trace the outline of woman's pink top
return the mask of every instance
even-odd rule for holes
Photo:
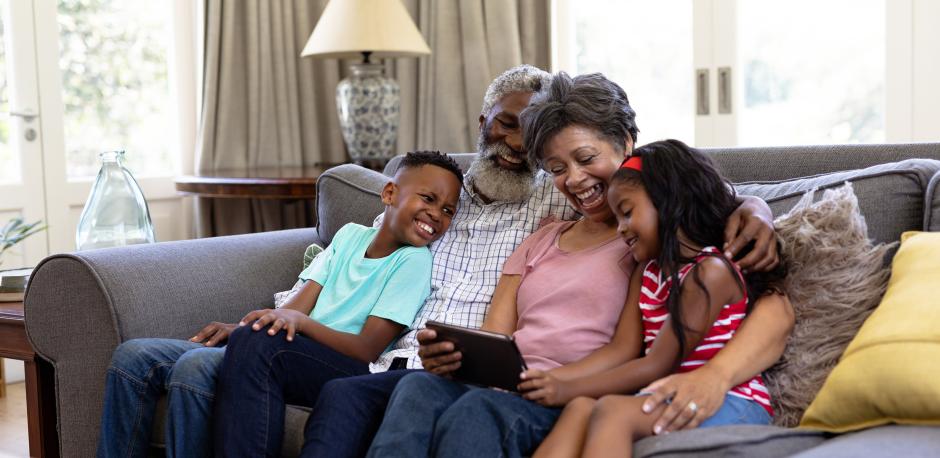
[[[569,221],[548,224],[524,240],[506,262],[502,273],[523,275],[517,296],[517,329],[513,336],[529,369],[549,370],[581,359],[609,342],[613,335],[626,299],[630,276],[635,264],[628,247],[618,236],[597,246],[574,252],[564,252],[557,246],[560,234],[575,223]]]

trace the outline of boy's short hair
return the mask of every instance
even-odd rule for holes
[[[427,165],[434,165],[445,169],[453,173],[457,178],[461,185],[463,185],[463,172],[455,160],[449,156],[438,151],[416,151],[414,152],[408,152],[405,156],[399,163],[396,169],[396,172],[405,168],[415,168]]]

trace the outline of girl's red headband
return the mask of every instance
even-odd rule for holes
[[[637,171],[642,171],[642,161],[640,156],[635,155],[628,158],[621,164],[620,168],[629,169],[633,169]]]

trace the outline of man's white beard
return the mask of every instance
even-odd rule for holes
[[[535,168],[526,160],[526,166],[523,170],[513,171],[501,168],[495,161],[500,152],[505,151],[512,155],[511,151],[505,143],[498,141],[487,146],[482,134],[478,143],[478,155],[474,160],[466,174],[470,184],[476,191],[492,201],[505,202],[521,202],[527,200],[531,194],[534,186]]]

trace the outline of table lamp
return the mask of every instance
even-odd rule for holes
[[[381,168],[394,154],[399,123],[400,101],[400,89],[396,81],[383,75],[381,64],[371,63],[370,58],[400,57],[428,55],[431,51],[404,6],[397,0],[330,0],[301,53],[301,57],[341,58],[362,57],[362,62],[351,65],[352,75],[338,83],[336,99],[342,133],[351,159],[357,163],[373,168]]]

